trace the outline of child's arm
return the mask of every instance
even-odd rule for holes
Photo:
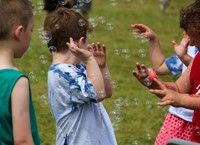
[[[104,45],[101,46],[99,42],[98,41],[96,45],[93,43],[92,45],[94,50],[93,54],[98,64],[102,74],[104,81],[106,94],[106,98],[108,98],[112,96],[112,79],[110,73],[106,64],[106,46]]]
[[[188,56],[187,50],[190,39],[189,38],[186,34],[187,33],[183,32],[183,37],[179,45],[177,45],[176,41],[174,41],[173,39],[172,44],[174,48],[175,52],[181,61],[182,61],[187,67],[193,58],[189,55]]]
[[[27,78],[23,77],[21,77],[17,82],[13,89],[11,97],[11,107],[13,128],[14,144],[33,145],[34,145],[32,137],[30,121],[29,104],[30,100],[29,95],[29,82]]]
[[[167,67],[165,63],[165,56],[163,54],[161,49],[159,40],[155,32],[145,25],[141,24],[135,24],[130,26],[133,28],[135,28],[134,32],[136,32],[140,34],[142,36],[148,39],[149,41],[149,49],[150,59],[152,66],[153,70],[159,75],[168,75],[172,73],[170,71]]]
[[[102,78],[101,72],[97,63],[93,55],[90,51],[83,49],[78,48],[76,44],[74,42],[72,38],[70,38],[70,43],[67,43],[68,46],[71,52],[81,60],[83,61],[83,62],[86,66],[88,80],[92,83],[96,91],[98,97],[98,101],[103,101],[101,100],[105,99],[105,90],[103,76]],[[84,39],[83,36],[80,40],[80,43],[84,44]]]

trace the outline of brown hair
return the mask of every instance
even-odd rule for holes
[[[25,30],[26,29],[30,19],[33,15],[33,8],[31,3],[27,0],[0,0],[0,40],[5,40],[9,38],[10,36],[11,29],[12,29],[14,25],[19,25],[17,24],[24,26]]]
[[[180,28],[182,28],[187,32],[189,26],[190,26],[194,27],[196,32],[200,34],[200,1],[197,1],[193,3],[186,7],[181,9],[180,14]]]
[[[54,46],[57,48],[57,52],[58,51],[62,49],[66,49],[67,47],[66,42],[69,42],[69,38],[71,37],[75,40],[73,41],[77,41],[82,37],[86,38],[89,25],[86,19],[79,13],[72,9],[65,8],[61,7],[62,8],[58,8],[55,12],[50,13],[46,18],[44,24],[44,31],[48,32],[51,36],[51,40],[48,43],[48,47],[50,46]]]

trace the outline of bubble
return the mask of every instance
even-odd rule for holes
[[[47,57],[44,55],[40,55],[39,60],[40,58],[40,62],[43,64],[46,64],[48,61]]]
[[[43,45],[44,44],[50,43],[49,42],[52,38],[51,34],[47,31],[41,31],[43,32],[39,31],[40,35],[39,36],[42,41]]]
[[[140,34],[137,32],[132,32],[132,35],[135,36],[133,37],[137,39],[140,38]]]
[[[97,26],[98,24],[98,23],[96,18],[89,18],[88,21],[89,23],[93,28]]]
[[[29,77],[30,75],[31,79],[35,80],[33,79],[36,79],[36,74],[32,71],[30,71],[29,73]]]
[[[59,24],[55,24],[55,27],[53,27],[57,30],[61,28],[60,27]]]
[[[147,86],[153,85],[152,84],[152,79],[151,79],[147,77],[148,78],[145,78],[143,83]]]
[[[152,139],[151,134],[147,133],[146,136],[147,140],[151,141],[150,140]]]
[[[58,4],[63,5],[65,5],[65,3],[66,5],[65,0],[58,0]]]
[[[106,25],[106,29],[110,31],[114,29],[112,22],[107,22]]]
[[[118,5],[118,4],[117,0],[109,0],[112,7],[114,7]]]
[[[99,18],[98,18],[100,23],[104,24],[106,21],[104,16],[99,16]]]
[[[40,99],[42,102],[43,103],[46,105],[49,103],[48,98],[48,97],[44,94],[40,96]]]
[[[130,57],[131,53],[130,49],[126,48],[122,50],[122,57],[126,59],[128,59]]]
[[[144,36],[140,35],[140,37],[141,43],[145,43],[149,41],[150,40],[148,36]]]
[[[138,140],[134,140],[131,145],[139,145],[139,141]]]
[[[78,23],[80,27],[81,26],[84,26],[86,24],[84,19],[79,19]]]
[[[87,47],[88,51],[89,51],[93,53],[94,51],[94,49],[92,45],[90,44],[89,43]]]
[[[84,3],[89,3],[93,0],[84,0]]]
[[[145,49],[139,49],[138,52],[139,57],[145,57],[146,56],[146,52]]]
[[[118,56],[120,55],[120,50],[119,49],[115,49],[114,52],[115,55]]]
[[[119,83],[115,80],[113,80],[112,83],[112,87],[113,89],[117,88],[118,84]]]
[[[56,47],[54,46],[50,46],[49,49],[49,51],[53,56],[56,52]]]

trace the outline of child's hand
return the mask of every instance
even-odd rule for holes
[[[150,29],[150,28],[143,24],[134,24],[130,26],[133,28],[134,28],[136,29],[132,31],[141,35],[141,36],[149,40],[149,41],[154,40],[157,38],[157,37],[154,31]]]
[[[187,55],[187,48],[190,40],[186,33],[184,31],[183,33],[183,37],[179,45],[177,45],[176,41],[174,41],[173,39],[172,44],[174,48],[175,53],[176,53],[179,58],[185,58],[183,57]]]
[[[158,105],[162,106],[171,105],[175,107],[181,107],[181,105],[180,104],[182,95],[179,95],[181,94],[177,92],[170,89],[167,89],[167,88],[162,82],[157,79],[154,79],[154,83],[155,82],[160,85],[160,89],[150,89],[150,92],[156,95],[160,98],[161,98],[158,104]]]
[[[79,48],[75,43],[73,40],[73,38],[70,38],[70,43],[67,43],[67,45],[72,53],[77,57],[83,61],[85,64],[88,60],[92,55],[93,54],[89,51],[84,49]],[[83,41],[84,38],[83,37],[79,40],[82,41]]]
[[[93,54],[96,60],[96,61],[100,68],[102,68],[106,66],[106,46],[103,44],[102,46],[98,41],[97,44],[93,43],[92,44],[93,50]]]
[[[136,66],[138,71],[133,70],[132,73],[138,80],[141,84],[149,88],[160,88],[160,86],[156,83],[154,81],[155,77],[157,80],[157,76],[155,72],[151,69],[149,69],[143,64],[136,63]]]

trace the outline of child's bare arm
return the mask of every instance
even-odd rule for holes
[[[168,75],[172,73],[170,71],[165,64],[165,56],[163,54],[161,49],[159,40],[155,32],[145,25],[143,24],[135,24],[130,26],[133,28],[135,28],[134,32],[136,32],[140,34],[141,36],[146,37],[149,41],[149,49],[150,59],[152,66],[153,70],[159,75]]]
[[[93,54],[98,64],[102,74],[102,76],[104,80],[105,88],[106,98],[108,98],[112,96],[112,79],[108,68],[106,62],[106,46],[103,44],[102,46],[98,41],[97,44],[93,43],[92,46],[94,50]]]
[[[14,142],[15,144],[34,145],[31,130],[30,120],[29,105],[30,98],[29,93],[29,83],[27,78],[23,77],[21,77],[17,82],[12,92],[11,99],[11,106],[13,122],[13,130]]]
[[[88,80],[92,83],[96,91],[98,97],[98,101],[103,101],[101,100],[105,99],[105,87],[103,78],[99,67],[93,55],[90,51],[83,49],[78,48],[76,44],[74,42],[72,38],[70,38],[70,43],[67,43],[68,46],[71,52],[81,60],[83,61],[83,62],[86,66]],[[84,41],[82,37],[80,41]]]

